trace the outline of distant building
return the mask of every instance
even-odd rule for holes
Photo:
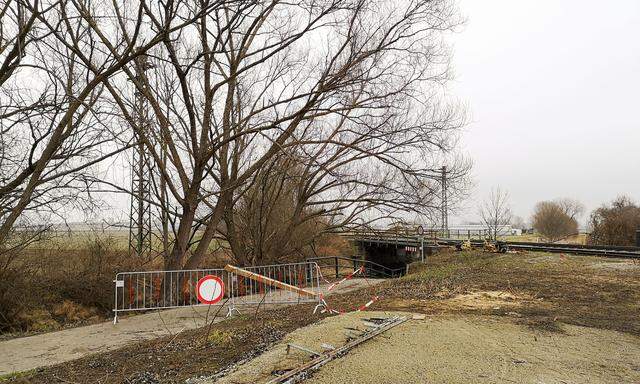
[[[452,233],[469,234],[472,236],[478,236],[488,234],[489,231],[486,225],[478,224],[463,224],[461,225],[450,226],[449,231]],[[497,233],[498,236],[517,236],[522,235],[522,229],[518,228],[514,228],[510,225],[498,226]]]

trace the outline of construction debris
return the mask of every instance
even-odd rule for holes
[[[287,356],[290,352],[291,347],[292,348],[300,350],[309,354],[313,356],[321,356],[321,354],[312,350],[308,348],[291,343],[288,343],[287,346],[286,352]]]
[[[227,265],[223,268],[228,272],[234,273],[237,275],[242,276],[255,281],[278,288],[296,293],[300,295],[313,297],[317,296],[316,292],[297,287],[274,279],[270,278],[266,276],[249,271],[235,266]]]
[[[322,343],[321,346],[323,349],[328,350],[332,350],[336,349],[333,345],[325,343]]]
[[[314,371],[336,358],[343,356],[350,350],[360,344],[406,321],[407,317],[394,316],[390,318],[385,319],[381,322],[370,329],[364,332],[358,337],[348,342],[342,347],[330,350],[314,358],[309,362],[295,369],[288,371],[268,382],[268,384],[278,384],[282,383],[291,384],[296,383],[306,378]],[[371,323],[372,318],[366,320]]]

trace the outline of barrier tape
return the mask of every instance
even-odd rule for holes
[[[377,295],[372,297],[370,301],[358,307],[354,307],[350,310],[336,309],[332,308],[326,301],[323,294],[320,294],[319,298],[321,303],[323,307],[320,312],[323,313],[342,314],[350,312],[359,312],[363,311],[381,298]]]
[[[381,298],[377,295],[372,297],[368,302],[358,307],[354,307],[350,310],[335,309],[329,306],[325,299],[324,294],[320,293],[319,298],[322,308],[320,312],[323,313],[342,314],[353,311],[357,312],[363,311]],[[359,268],[355,270],[345,277],[339,281],[334,283],[330,283],[323,275],[319,266],[317,266],[318,272],[322,280],[328,284],[331,284],[327,290],[327,293],[337,286],[346,281],[354,277],[355,275],[360,274],[365,272],[364,265]],[[368,285],[365,273],[364,278]],[[316,311],[318,308],[316,306]]]
[[[342,283],[350,279],[355,275],[364,272],[364,266],[361,266],[359,269],[355,270],[341,280],[335,283],[331,284],[327,291],[330,291],[337,286]],[[321,274],[321,272],[318,266],[319,273],[320,272]]]

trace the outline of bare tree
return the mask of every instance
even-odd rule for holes
[[[521,230],[526,228],[527,226],[524,220],[521,216],[513,215],[513,216],[510,223],[513,228],[521,229]]]
[[[551,242],[555,242],[568,236],[577,234],[578,230],[578,224],[575,217],[579,212],[581,205],[574,201],[566,199],[554,201],[545,201],[537,203],[532,218],[532,224],[535,230]]]
[[[162,44],[149,52],[153,67],[146,72],[124,67],[129,82],[105,79],[104,84],[154,161],[170,193],[166,209],[172,217],[174,241],[165,265],[169,268],[196,267],[209,250],[211,242],[218,235],[225,214],[259,179],[254,176],[278,154],[302,157],[303,172],[317,175],[338,172],[342,148],[352,148],[348,156],[362,161],[346,172],[342,182],[336,183],[332,193],[336,197],[339,188],[358,190],[366,186],[373,191],[384,189],[419,196],[425,201],[430,201],[430,188],[423,177],[433,165],[423,160],[433,157],[430,149],[421,148],[421,143],[440,140],[435,132],[451,132],[463,122],[455,107],[439,104],[434,86],[447,79],[447,52],[441,43],[441,33],[456,26],[455,9],[449,1],[406,1],[332,0],[315,2],[203,1],[175,12],[194,21],[186,28],[165,34]],[[131,116],[131,84],[148,100],[153,116],[149,129],[143,129]],[[315,203],[324,190],[298,183],[307,202],[295,207],[298,212]],[[383,176],[369,182],[364,176],[357,189],[343,181],[356,178],[360,171],[379,172],[390,182],[380,185]],[[333,169],[319,170],[329,158],[317,158],[328,153],[335,155]],[[334,215],[353,214],[349,209],[359,192],[354,192],[345,201],[347,210]],[[158,29],[162,28],[163,18],[150,13],[151,24]],[[307,183],[317,184],[327,177],[304,177]],[[322,196],[325,208],[332,202],[328,192]]]
[[[576,199],[568,198],[560,198],[560,199],[553,200],[567,216],[572,219],[577,221],[580,216],[584,213],[585,208],[583,204]]]
[[[274,263],[302,259],[315,238],[322,232],[322,217],[308,207],[298,211],[300,198],[299,187],[302,175],[302,165],[287,156],[277,156],[255,175],[249,187],[235,204],[226,206],[224,218],[224,225],[221,232],[229,244],[236,262],[242,265],[251,265],[259,263]]]
[[[479,212],[483,222],[487,229],[491,238],[495,241],[502,227],[511,223],[512,217],[512,212],[510,206],[508,192],[497,187],[492,189],[489,198],[482,203]]]
[[[7,0],[0,5],[1,26],[0,31],[0,147],[0,244],[5,243],[14,225],[28,213],[40,214],[45,211],[58,215],[60,207],[79,202],[80,191],[89,192],[92,181],[84,172],[90,167],[125,150],[134,144],[134,138],[122,131],[120,121],[116,118],[104,85],[109,79],[116,78],[121,71],[162,40],[167,32],[177,29],[190,21],[182,19],[174,24],[173,2],[154,8],[154,16],[162,15],[164,23],[159,27],[147,27],[146,20],[150,6],[145,2],[80,2],[64,0],[47,1]]]

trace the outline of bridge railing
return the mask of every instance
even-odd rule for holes
[[[368,277],[397,278],[405,274],[406,268],[392,268],[369,260],[365,260],[357,258],[353,258],[337,256],[327,256],[325,257],[316,257],[307,259],[308,262],[316,262],[321,270],[325,275],[328,274],[335,275],[335,278],[339,278],[347,275],[357,269],[364,266],[364,275]]]

